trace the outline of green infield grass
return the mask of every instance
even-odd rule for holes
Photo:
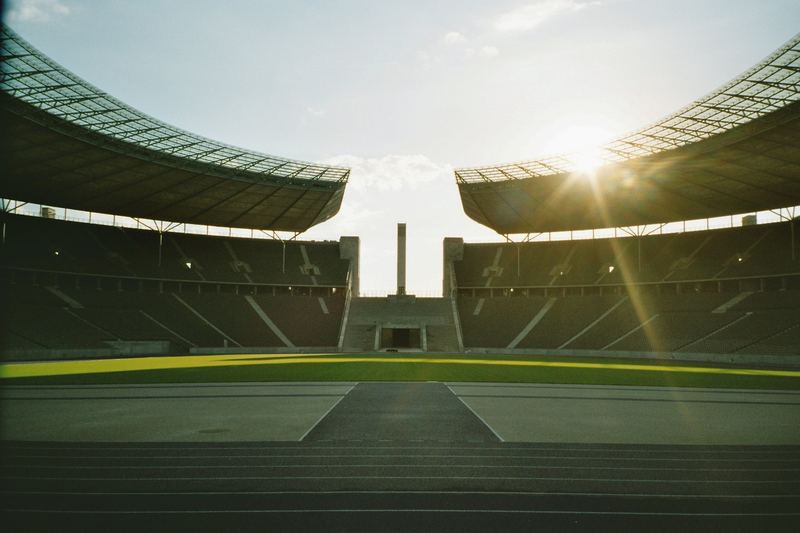
[[[582,384],[800,390],[800,370],[753,369],[704,363],[646,360],[470,354],[437,355],[429,354],[337,354],[260,354],[154,357],[0,364],[0,383],[17,385],[38,384],[119,384],[306,381],[414,381]]]

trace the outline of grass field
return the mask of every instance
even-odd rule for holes
[[[118,384],[285,381],[463,381],[661,386],[800,390],[800,371],[744,368],[647,360],[627,360],[529,356],[475,355],[383,354],[264,354],[155,357],[0,364],[0,378],[4,384]]]

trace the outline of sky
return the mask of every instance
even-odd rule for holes
[[[664,117],[742,73],[800,31],[800,3],[796,0],[321,0],[170,0],[7,0],[4,21],[35,46],[73,72],[130,105],[171,124],[206,137],[267,154],[347,166],[353,170],[339,215],[301,235],[303,239],[337,239],[344,234],[361,236],[361,293],[382,295],[395,289],[395,223],[408,223],[408,291],[421,295],[438,295],[442,287],[442,239],[447,235],[473,242],[500,240],[498,235],[464,216],[452,168],[532,159],[602,143]]]

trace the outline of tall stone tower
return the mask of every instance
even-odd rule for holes
[[[397,223],[397,296],[403,296],[406,294],[406,223]]]

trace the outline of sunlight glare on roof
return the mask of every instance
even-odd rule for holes
[[[614,136],[614,131],[609,127],[599,124],[590,124],[577,122],[577,124],[569,125],[554,131],[547,141],[541,145],[536,147],[538,152],[542,154],[565,154],[595,149],[610,141]]]
[[[591,148],[576,152],[568,156],[575,169],[578,174],[588,177],[594,177],[598,167],[602,166],[605,162],[602,156],[602,151],[598,148]]]

